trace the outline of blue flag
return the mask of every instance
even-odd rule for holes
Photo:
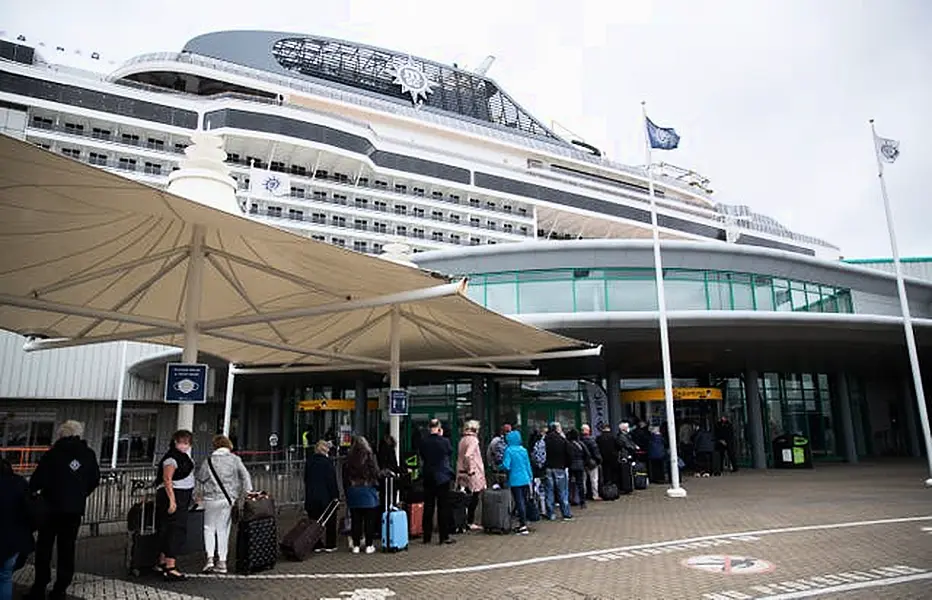
[[[663,128],[656,125],[647,117],[646,122],[647,131],[651,148],[655,149],[670,150],[677,148],[680,138],[673,128]]]

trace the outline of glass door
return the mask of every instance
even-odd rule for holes
[[[535,429],[540,429],[555,421],[561,424],[563,431],[567,432],[571,429],[578,429],[582,423],[580,405],[572,403],[536,403],[522,405],[521,414],[522,418],[520,423],[522,436],[526,441]]]

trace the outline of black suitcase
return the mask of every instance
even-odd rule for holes
[[[471,495],[464,491],[451,490],[449,497],[451,521],[451,531],[454,533],[464,533],[467,529],[467,510]]]
[[[634,471],[632,463],[629,459],[624,458],[619,461],[619,490],[620,494],[628,494],[633,493],[635,488],[634,483]]]
[[[639,490],[645,490],[648,486],[648,473],[644,462],[636,461],[638,462],[633,463],[634,479],[634,489]]]
[[[236,572],[242,574],[249,574],[274,568],[278,558],[279,548],[276,521],[274,517],[264,517],[240,522],[237,529],[236,550]]]
[[[144,500],[133,505],[128,514],[127,519],[129,532],[126,551],[126,567],[130,574],[137,577],[144,573],[150,572],[156,567],[160,550],[160,539],[156,529],[156,517],[155,502],[150,500]]]

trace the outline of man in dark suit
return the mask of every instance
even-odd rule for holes
[[[450,522],[450,508],[449,503],[450,489],[454,476],[451,460],[453,452],[450,440],[443,436],[443,430],[439,420],[433,418],[429,423],[429,435],[422,439],[419,445],[419,451],[422,461],[422,470],[424,487],[423,540],[425,544],[430,543],[433,531],[434,511],[436,506],[440,544],[451,544],[456,542],[450,536],[449,528]]]

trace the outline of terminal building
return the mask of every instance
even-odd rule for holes
[[[0,41],[0,126],[2,133],[158,188],[165,188],[194,130],[220,135],[244,217],[363,253],[381,254],[389,244],[405,244],[419,268],[469,278],[469,296],[489,309],[539,327],[604,345],[601,359],[542,362],[540,378],[516,378],[420,372],[402,374],[413,401],[400,440],[405,450],[429,418],[440,418],[455,439],[464,420],[478,417],[487,433],[506,421],[526,431],[555,419],[570,428],[595,420],[600,390],[607,392],[607,420],[666,418],[654,392],[661,384],[646,167],[617,164],[583,140],[565,139],[529,113],[481,68],[470,70],[380,48],[316,36],[264,31],[223,31],[195,37],[180,51],[148,54],[111,66],[98,56],[19,37]],[[816,460],[850,460],[868,456],[920,454],[920,433],[891,264],[880,261],[844,261],[837,246],[795,231],[745,206],[717,203],[709,181],[690,169],[653,165],[670,321],[677,418],[698,423],[727,414],[738,426],[739,456],[747,465],[769,454],[769,440],[784,432],[808,437]],[[162,402],[165,363],[180,360],[180,349],[128,342],[125,365],[121,342],[25,354],[22,337],[0,331],[0,448],[47,447],[56,424],[66,417],[84,419],[92,448],[109,456],[120,371],[127,370],[119,455],[122,463],[151,463],[174,428],[174,410]],[[265,452],[303,443],[303,435],[336,437],[355,430],[377,438],[385,421],[386,379],[380,372],[246,376],[237,380],[232,431],[239,448]],[[922,359],[932,347],[932,259],[907,261],[907,288]],[[195,431],[203,441],[220,427],[227,365],[222,357],[202,356],[211,366],[209,403],[196,409]],[[270,449],[272,433],[282,442]]]

